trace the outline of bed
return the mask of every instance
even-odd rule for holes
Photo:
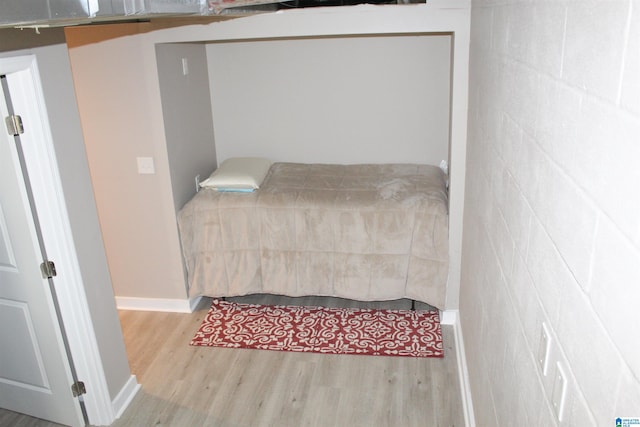
[[[198,192],[178,213],[178,225],[191,296],[225,297],[264,293],[292,296],[322,295],[365,301],[380,301],[406,298],[424,302],[438,308],[444,308],[448,266],[448,221],[446,177],[440,168],[428,165],[406,164],[365,164],[353,165],[274,163],[266,169],[259,187],[245,190],[236,189],[206,188]]]

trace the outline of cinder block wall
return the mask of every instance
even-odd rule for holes
[[[615,426],[615,417],[640,417],[640,4],[634,0],[473,0],[470,75],[470,107],[460,313],[477,425],[570,426]],[[567,382],[563,421],[558,423],[552,402],[559,363]],[[543,323],[549,327],[550,345],[547,375],[542,374],[538,361]]]

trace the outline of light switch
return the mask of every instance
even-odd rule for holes
[[[152,157],[137,157],[137,163],[138,173],[141,174],[155,174],[155,169],[154,162]]]

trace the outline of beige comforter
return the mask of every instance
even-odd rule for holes
[[[398,164],[372,165],[339,165],[274,163],[260,189],[252,193],[228,193],[207,189],[201,191],[179,211],[178,221],[191,296],[202,295],[217,297],[269,293],[291,296],[324,295],[365,301],[411,298],[443,309],[448,271],[448,228],[447,195],[443,172],[435,166]]]

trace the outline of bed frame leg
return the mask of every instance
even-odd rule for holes
[[[411,311],[415,311],[415,301],[413,298],[411,301]]]

